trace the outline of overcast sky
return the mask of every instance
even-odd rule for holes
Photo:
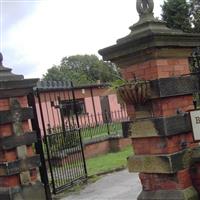
[[[98,50],[105,47],[115,44],[117,39],[125,36],[130,33],[129,28],[132,24],[138,22],[138,15],[136,11],[136,0],[38,0],[0,0],[0,18],[1,24],[0,47],[4,57],[4,65],[13,68],[13,72],[25,75],[26,78],[40,77],[54,64],[59,64],[62,57],[80,54],[94,54],[98,55]],[[161,10],[160,6],[164,0],[154,0],[155,4],[154,10],[155,16],[159,17]]]

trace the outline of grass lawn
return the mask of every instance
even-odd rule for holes
[[[91,176],[87,181],[87,183],[92,183],[97,181],[100,177],[101,176],[96,176],[96,174],[107,172],[117,169],[117,168],[126,167],[127,163],[127,162],[126,158],[134,153],[133,152],[132,146],[129,146],[119,152],[113,153],[109,153],[105,155],[98,156],[94,158],[87,159],[86,162],[87,167],[88,175]],[[70,188],[64,192],[63,192],[58,195],[54,196],[54,200],[58,200],[65,197],[71,193],[72,192],[78,192],[86,186],[86,184],[81,182],[78,184],[73,186],[75,187]]]
[[[86,162],[88,174],[89,176],[105,172],[116,169],[116,168],[125,167],[126,167],[127,163],[127,157],[133,154],[133,151],[132,146],[129,146],[119,152],[114,153],[110,153],[93,158],[87,159]]]

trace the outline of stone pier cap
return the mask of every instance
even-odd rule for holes
[[[3,64],[3,56],[1,52],[0,53],[0,81],[8,81],[13,80],[11,81],[16,80],[23,80],[24,78],[24,76],[22,75],[17,75],[12,73],[12,69],[10,68],[5,67]]]
[[[0,99],[12,97],[23,96],[28,94],[33,91],[33,87],[35,87],[39,79],[24,79],[24,77],[23,75],[19,75],[12,73],[12,69],[4,66],[3,63],[3,56],[1,52],[0,53],[0,90],[1,96],[0,94]]]
[[[115,45],[99,50],[99,54],[103,57],[103,59],[107,61],[111,61],[117,64],[122,67],[127,64],[127,60],[131,55],[131,61],[137,63],[138,59],[141,63],[141,60],[148,60],[152,58],[172,57],[170,56],[163,52],[159,53],[151,52],[151,49],[174,48],[184,48],[184,54],[178,55],[178,52],[176,51],[178,57],[182,57],[189,56],[191,52],[194,47],[200,46],[200,34],[192,33],[186,33],[180,30],[175,29],[171,29],[166,26],[166,23],[151,16],[149,18],[148,16],[143,19],[140,18],[139,22],[131,26],[130,29],[131,30],[130,34],[120,39],[118,39]],[[149,51],[148,56],[146,56],[146,59],[142,59],[143,51]],[[131,63],[129,64],[135,64]]]

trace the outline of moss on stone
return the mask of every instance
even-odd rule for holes
[[[183,191],[184,197],[185,200],[199,200],[197,191],[193,188],[195,187],[190,187],[188,188]]]
[[[131,127],[131,134],[132,132],[131,136],[134,138],[141,137],[147,137],[158,136],[158,132],[155,127],[154,123],[150,120],[145,120],[143,121],[138,121],[133,123]]]

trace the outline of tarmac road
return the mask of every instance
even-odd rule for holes
[[[94,183],[88,185],[82,190],[78,193],[70,194],[70,195],[66,197],[61,199],[62,200],[137,200],[137,197],[141,191],[142,190],[140,182],[137,173],[130,173],[126,170],[122,170],[124,171],[115,172],[104,176],[99,180]]]

